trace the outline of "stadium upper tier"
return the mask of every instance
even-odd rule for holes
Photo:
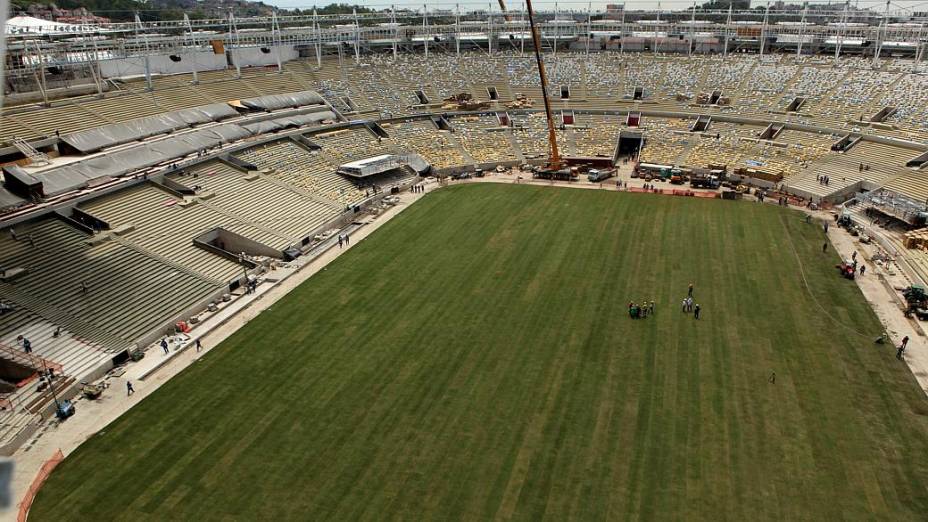
[[[791,55],[690,56],[670,54],[602,52],[561,52],[548,54],[549,86],[558,108],[669,111],[708,114],[731,114],[778,121],[810,124],[863,133],[871,133],[917,141],[928,140],[928,75],[914,71],[912,60],[882,60],[877,68],[870,59],[846,57],[838,61],[824,56],[796,58]],[[314,61],[294,60],[277,66],[200,72],[195,80],[192,73],[167,74],[144,78],[107,80],[100,94],[90,85],[91,94],[39,103],[5,107],[0,122],[0,143],[15,137],[32,140],[181,109],[264,95],[310,90],[318,92],[337,110],[373,118],[389,118],[449,110],[441,101],[452,94],[467,93],[477,101],[498,102],[493,108],[511,108],[517,94],[523,94],[541,104],[534,58],[515,50],[488,55],[476,53],[450,54],[382,54],[366,56],[357,64],[352,60],[325,60],[320,68]],[[64,95],[79,90],[79,81],[70,81]]]
[[[220,19],[177,20],[91,25],[42,24],[35,22],[7,26],[10,40],[8,67],[29,75],[30,66],[39,63],[61,67],[84,63],[95,63],[161,53],[176,56],[210,50],[229,51],[233,60],[246,61],[254,57],[253,50],[271,48],[264,54],[287,54],[291,49],[312,54],[362,53],[399,47],[416,50],[479,47],[502,50],[531,39],[526,14],[515,9],[502,13],[483,10],[468,13],[433,6],[418,10],[386,11],[356,15],[317,16],[304,14],[268,17],[228,17]],[[718,52],[741,49],[827,51],[874,54],[878,52],[917,54],[921,49],[923,20],[910,10],[885,10],[831,9],[812,6],[803,11],[793,9],[739,10],[625,10],[601,12],[580,10],[536,12],[536,21],[545,46],[620,47],[634,51],[636,46],[656,46],[672,51]]]

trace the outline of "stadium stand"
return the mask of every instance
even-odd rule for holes
[[[823,156],[817,161],[813,162],[807,173],[787,182],[790,188],[818,197],[824,197],[838,193],[844,193],[850,188],[855,188],[860,183],[868,183],[868,190],[891,182],[907,170],[904,166],[906,160],[912,155],[910,151],[878,143],[862,142],[846,153],[830,153]],[[828,185],[819,184],[816,179],[819,173],[828,173],[830,180]]]
[[[125,231],[120,235],[123,239],[144,250],[174,261],[219,284],[225,284],[242,273],[238,264],[194,245],[193,239],[204,232],[216,227],[228,228],[240,233],[242,225],[204,205],[177,196],[153,184],[143,184],[92,201],[80,207],[85,212],[106,222],[111,226]]]
[[[624,120],[620,117],[609,115],[580,115],[576,125],[570,128],[568,133],[574,141],[574,152],[577,156],[586,157],[612,157],[615,151],[619,131]]]
[[[324,200],[342,205],[349,205],[363,199],[363,193],[350,181],[337,174],[338,162],[333,163],[325,155],[318,151],[311,152],[292,142],[285,140],[260,146],[237,153],[236,157],[257,166],[265,176],[281,181]]]
[[[188,308],[217,289],[215,283],[188,271],[183,271],[129,245],[110,232],[87,234],[59,219],[48,217],[14,227],[16,238],[11,232],[0,239],[0,257],[5,263],[5,270],[21,268],[26,272],[13,280],[0,282],[0,298],[28,308],[50,320],[62,319],[61,324],[73,329],[85,325],[89,326],[88,337],[109,348],[124,348],[143,335],[161,328],[181,310]]]
[[[522,155],[527,159],[543,157],[548,154],[548,133],[544,113],[534,112],[512,116],[513,123],[512,132]],[[558,147],[566,151],[566,138],[563,130],[559,128],[556,132]],[[554,123],[558,125],[559,121]]]
[[[494,116],[480,115],[478,116],[462,116],[454,118],[451,122],[455,130],[455,134],[460,141],[462,146],[469,156],[478,163],[494,163],[518,160],[523,156],[514,150],[512,138],[508,131],[500,129],[499,120]]]
[[[670,165],[678,165],[683,154],[687,151],[687,147],[696,143],[696,138],[688,132],[690,123],[685,120],[680,119],[664,120],[647,118],[646,124],[641,127],[645,138],[645,143],[640,153],[640,158],[642,162]]]
[[[238,281],[246,267],[235,258],[194,242],[213,230],[225,230],[278,252],[299,244],[372,194],[371,186],[387,187],[411,182],[416,173],[406,168],[368,179],[354,179],[336,173],[340,165],[385,154],[417,153],[439,172],[542,158],[547,154],[547,134],[534,58],[511,42],[495,52],[453,52],[363,54],[358,64],[352,55],[286,62],[282,66],[218,70],[167,75],[146,78],[108,79],[103,96],[84,95],[4,108],[0,114],[0,142],[12,145],[14,137],[39,142],[53,164],[42,168],[7,146],[0,209],[17,222],[0,237],[0,268],[18,276],[0,279],[0,299],[15,309],[0,315],[0,344],[15,345],[16,335],[29,335],[38,355],[58,364],[75,379],[91,373],[152,332],[164,328],[180,311],[195,306]],[[640,132],[646,141],[638,159],[645,162],[688,167],[724,166],[784,176],[781,184],[800,197],[841,201],[858,190],[886,189],[918,201],[928,200],[928,177],[904,164],[928,148],[928,89],[906,61],[887,59],[877,66],[869,59],[769,54],[685,55],[656,52],[590,52],[560,50],[546,58],[560,146],[566,156],[613,157],[620,131]],[[93,232],[38,207],[77,197],[76,208],[108,226]],[[445,97],[469,93],[483,108],[467,115],[443,105]],[[29,417],[0,414],[0,441]],[[847,134],[865,138],[846,152],[831,151],[831,145]],[[762,140],[759,135],[770,122],[786,126],[777,136]],[[697,116],[714,117],[706,131],[690,132]],[[628,110],[644,114],[637,130],[625,125]],[[896,108],[883,122],[868,121],[886,106]],[[573,111],[574,121],[561,126],[561,111]],[[535,105],[514,103],[518,93],[526,95]],[[831,177],[828,186],[818,182],[822,172]],[[38,208],[35,218],[18,217]],[[885,137],[912,142],[873,141]],[[787,111],[797,97],[805,102]],[[512,123],[501,125],[498,113]]]
[[[467,164],[468,162],[456,141],[449,131],[438,130],[431,121],[418,120],[414,121],[396,122],[389,124],[384,124],[383,127],[397,145],[410,151],[418,153],[436,169],[444,169]]]
[[[261,175],[249,175],[220,161],[210,161],[193,167],[184,175],[172,175],[172,179],[185,185],[198,187],[197,193],[206,196],[201,203],[256,229],[262,230],[266,233],[255,240],[281,250],[300,242],[304,237],[308,236],[324,223],[338,215],[339,211],[330,203],[322,201],[272,181]],[[232,230],[244,236],[239,230]]]
[[[758,140],[759,127],[719,122],[714,122],[709,132],[699,134],[696,142],[682,161],[684,165],[702,167],[710,165],[725,165],[732,169],[747,168],[789,178],[798,174],[807,169],[812,162],[828,152],[832,140],[810,140],[794,141],[783,133],[774,140]]]

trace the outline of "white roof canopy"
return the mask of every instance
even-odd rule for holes
[[[54,34],[84,32],[91,32],[97,30],[94,26],[83,24],[69,24],[46,20],[41,19],[29,16],[17,16],[7,20],[5,27],[5,34]]]

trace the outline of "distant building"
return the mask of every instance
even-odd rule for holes
[[[73,9],[61,9],[54,5],[31,4],[26,9],[26,13],[32,17],[67,24],[105,24],[111,21],[108,17],[97,16],[86,9],[82,7]]]
[[[607,4],[605,7],[606,11],[604,19],[615,20],[619,20],[622,18],[622,14],[624,10],[624,4]]]

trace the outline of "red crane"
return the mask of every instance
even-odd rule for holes
[[[558,149],[556,138],[556,133],[549,99],[547,89],[547,82],[545,70],[541,52],[541,38],[538,30],[535,25],[531,0],[526,0],[526,7],[531,29],[534,50],[539,73],[547,123],[550,153],[548,169],[557,170],[561,168],[561,160]],[[499,0],[501,5],[503,5],[503,0]]]

